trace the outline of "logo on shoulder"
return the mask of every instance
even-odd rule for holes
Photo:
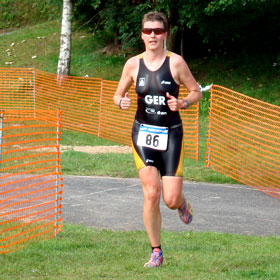
[[[144,87],[145,85],[145,78],[139,78],[139,87]]]
[[[161,84],[170,85],[171,85],[171,81],[167,81],[163,80],[162,79]]]

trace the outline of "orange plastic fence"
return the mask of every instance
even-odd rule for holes
[[[130,96],[132,100],[132,105],[129,110],[120,110],[113,102],[113,96],[117,88],[118,82],[93,78],[77,77],[68,77],[62,76],[58,79],[57,75],[36,70],[35,80],[36,94],[36,107],[43,109],[53,109],[60,108],[63,112],[63,128],[67,128],[92,134],[102,138],[111,140],[124,145],[131,145],[131,130],[136,108],[137,97],[133,86],[130,90]],[[197,105],[182,113],[185,136],[185,155],[194,159],[198,159],[198,118],[199,114]],[[181,94],[187,94],[186,90],[182,88]]]
[[[6,110],[0,111],[0,253],[4,253],[11,252],[23,247],[27,242],[49,238],[54,236],[62,227],[61,209],[62,191],[63,184],[62,183],[60,168],[60,156],[59,151],[61,112],[57,112],[37,110]]]
[[[9,68],[0,68],[0,109],[10,110],[35,110],[35,71],[31,69]]]
[[[88,133],[126,145],[131,145],[131,130],[136,108],[137,99],[134,88],[131,88],[130,93],[132,100],[132,104],[131,109],[122,111],[113,103],[113,95],[119,82],[110,81],[94,78],[63,76],[58,77],[57,75],[33,69],[12,69],[0,68],[0,90],[1,94],[0,103],[0,108],[34,109],[49,110],[63,110],[63,116],[62,127]],[[185,156],[198,160],[198,151],[199,103],[188,110],[181,112],[184,128]],[[186,88],[181,88],[181,95],[187,95]]]
[[[280,199],[280,107],[255,99],[220,86],[214,85],[211,90],[211,96],[209,120],[208,143],[207,165],[221,173],[231,177],[240,182],[255,188],[267,194]]]

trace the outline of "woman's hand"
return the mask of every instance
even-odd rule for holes
[[[131,104],[131,99],[129,98],[129,94],[130,93],[126,92],[124,97],[120,99],[119,106],[120,108],[125,110],[129,108]]]
[[[171,111],[178,111],[182,108],[183,102],[183,100],[180,100],[171,95],[167,92],[166,95],[167,99],[168,97],[167,103]]]

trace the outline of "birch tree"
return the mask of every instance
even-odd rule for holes
[[[61,27],[60,48],[57,72],[58,75],[69,75],[70,73],[71,51],[71,35],[72,15],[73,5],[72,0],[63,0],[62,21]]]

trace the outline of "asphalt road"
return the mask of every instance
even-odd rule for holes
[[[189,225],[184,225],[180,220],[176,210],[171,210],[166,207],[163,201],[161,202],[162,222],[162,228],[165,230],[175,231],[216,232],[249,235],[280,235],[280,200],[269,196],[261,192],[247,186],[241,185],[231,185],[200,183],[196,183],[184,181],[183,191],[185,195],[190,201],[194,209],[194,217],[193,222]],[[131,179],[100,177],[78,176],[63,176],[64,182],[63,204],[62,213],[64,221],[74,224],[82,224],[90,227],[99,228],[104,228],[112,230],[144,230],[144,226],[142,216],[143,198],[141,184],[139,179]]]

